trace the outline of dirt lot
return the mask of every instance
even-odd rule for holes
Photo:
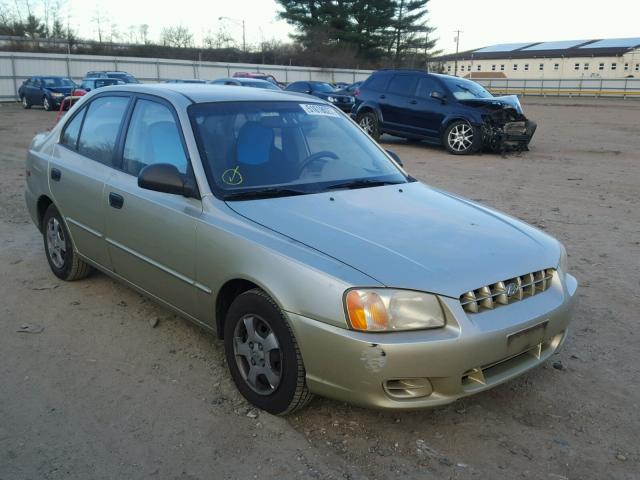
[[[640,344],[638,330],[640,271],[640,102],[605,100],[564,100],[526,99],[525,109],[540,124],[531,152],[503,157],[494,154],[455,158],[434,147],[389,139],[388,145],[403,157],[407,170],[420,179],[503,210],[554,234],[567,245],[573,272],[580,280],[579,300],[571,335],[561,353],[541,368],[496,389],[435,410],[396,414],[365,410],[318,398],[306,410],[286,419],[252,411],[236,391],[225,368],[222,343],[99,273],[80,283],[61,283],[48,271],[40,236],[30,221],[23,202],[24,155],[32,134],[52,124],[55,115],[39,110],[24,111],[13,105],[0,105],[0,479],[139,479],[288,478],[553,479],[640,479]],[[25,322],[45,327],[41,334],[15,332]]]

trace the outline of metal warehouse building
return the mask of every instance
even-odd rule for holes
[[[471,78],[507,78],[511,79],[578,78],[611,79],[640,78],[640,38],[623,38],[527,43],[499,44],[473,50],[442,56],[437,59],[444,73]]]

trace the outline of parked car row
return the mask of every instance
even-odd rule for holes
[[[363,130],[376,140],[384,133],[413,140],[421,140],[442,145],[453,155],[468,155],[484,149],[503,151],[509,149],[526,150],[538,125],[526,117],[516,96],[495,97],[479,84],[467,79],[415,70],[377,70],[363,82],[332,84],[320,81],[295,81],[285,86],[283,90],[307,94],[329,102],[351,116]],[[36,76],[25,81],[18,93],[23,106],[41,105],[47,110],[59,108],[62,99],[78,86],[70,78],[51,76]],[[248,87],[279,90],[284,86],[272,75],[261,72],[236,72],[232,76],[209,81],[198,79],[172,79],[165,83],[193,83]],[[105,86],[140,83],[133,75],[123,71],[89,71],[78,87],[88,92]]]

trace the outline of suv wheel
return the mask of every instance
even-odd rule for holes
[[[31,104],[30,103],[27,99],[25,95],[22,95],[21,98],[21,102],[24,109],[29,109],[31,108]]]
[[[48,207],[45,213],[43,220],[43,234],[45,250],[48,262],[53,273],[59,278],[66,281],[78,280],[86,277],[91,273],[92,267],[81,259],[74,250],[72,241],[59,212],[53,204]]]
[[[479,130],[466,121],[462,120],[458,120],[451,123],[444,132],[443,138],[443,142],[447,150],[451,153],[457,155],[465,155],[474,153],[479,150],[481,143],[481,138]]]
[[[44,96],[43,98],[43,102],[42,104],[45,110],[48,111],[52,110],[52,108],[47,96]]]
[[[232,377],[239,391],[251,404],[272,414],[285,415],[303,407],[311,400],[312,396],[306,385],[306,374],[298,346],[284,314],[270,297],[260,289],[253,289],[239,295],[233,302],[228,311],[225,323],[224,339],[226,359]]]
[[[368,111],[358,115],[357,122],[362,129],[375,140],[378,141],[380,136],[379,127],[379,123],[377,117],[374,112]]]

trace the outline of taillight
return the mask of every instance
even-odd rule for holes
[[[360,93],[360,89],[358,88],[356,88],[354,92],[354,96],[357,97],[358,97]]]

